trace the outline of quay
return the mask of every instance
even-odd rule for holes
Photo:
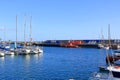
[[[95,40],[50,40],[40,41],[28,42],[30,41],[26,42],[26,46],[27,45],[31,45],[35,46],[33,45],[37,46],[52,47],[61,47],[72,48],[70,47],[74,48],[78,47],[79,48],[100,48],[99,44],[104,44],[102,45],[107,46],[109,43],[110,41],[111,45],[112,50],[113,49],[117,49],[119,45],[120,48],[120,39],[105,40],[101,40],[97,39]],[[23,41],[19,41],[18,43],[17,41],[17,44],[24,45],[25,43]],[[14,42],[5,42],[8,43],[9,45],[9,43],[13,44],[16,42],[12,41]]]

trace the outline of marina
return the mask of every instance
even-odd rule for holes
[[[26,19],[25,17],[24,30],[24,41],[18,41],[18,34],[17,19],[17,15],[16,18],[16,41],[10,41],[12,40],[6,41],[1,41],[0,44],[0,59],[2,63],[0,65],[1,69],[3,69],[0,74],[4,74],[3,75],[0,79],[10,80],[11,79],[15,79],[19,80],[24,79],[28,80],[30,79],[37,80],[35,79],[50,80],[55,80],[59,79],[64,80],[94,80],[98,79],[98,80],[102,79],[109,80],[115,78],[120,78],[119,73],[120,75],[120,67],[118,63],[120,58],[120,51],[118,51],[120,44],[120,40],[118,39],[111,39],[110,36],[105,40],[98,39],[96,40],[50,40],[40,41],[38,42],[32,41],[32,24],[31,26],[32,19],[32,15],[30,18],[30,32],[29,41],[26,41]],[[11,70],[14,76],[10,76],[4,77],[6,75],[11,75],[4,69],[8,68],[4,65],[14,66],[16,68],[16,64],[20,62],[21,60],[21,64],[17,65],[17,68],[14,69],[13,72]],[[12,65],[7,62],[7,59],[10,59],[11,56],[14,63]],[[110,27],[109,25],[109,29],[108,33],[110,33]],[[16,74],[15,71],[19,71]],[[112,55],[113,51],[115,53]]]
[[[0,11],[1,9],[0,18],[0,80],[120,80],[120,24],[120,20],[119,16],[120,12],[120,0],[62,0],[6,0],[1,0],[0,5]]]

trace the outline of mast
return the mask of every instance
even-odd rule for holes
[[[104,40],[103,29],[101,27],[101,37],[100,35],[101,40],[100,44],[105,45],[103,44]]]
[[[32,16],[30,16],[30,46],[32,42],[32,23],[31,25],[32,21]]]
[[[4,42],[6,42],[6,27],[4,25]]]
[[[111,45],[110,38],[111,40],[110,33],[110,24],[108,24],[108,45],[106,47],[106,55],[109,67],[110,66],[111,66],[110,60],[109,57],[110,56],[108,52],[108,51],[111,47]]]
[[[24,46],[26,46],[26,14],[24,17],[25,21],[24,26]]]
[[[110,24],[108,24],[108,46],[107,47],[109,48],[106,48],[106,55],[108,63],[109,66],[113,66],[112,65],[110,62],[110,57],[109,59],[110,56],[108,50],[110,49],[111,51],[111,41],[110,28]],[[110,68],[109,73],[111,75],[113,75],[111,70]],[[113,58],[114,60],[114,57]]]
[[[101,29],[101,33],[102,37],[101,35],[102,41],[104,40],[103,29]]]
[[[111,49],[111,39],[110,28],[110,24],[108,24],[108,34],[109,46]]]
[[[16,37],[15,48],[17,48],[17,14],[16,17]]]

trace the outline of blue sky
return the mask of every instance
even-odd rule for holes
[[[26,15],[26,22],[27,26],[26,35],[27,40],[29,40],[29,36],[30,30],[29,31],[30,21],[30,16],[32,16],[32,36],[34,40],[34,41],[49,40],[55,40],[74,39],[99,39],[101,34],[101,28],[103,31],[104,36],[107,40],[107,32],[108,24],[110,24],[111,28],[111,37],[115,39],[120,38],[120,4],[119,6],[120,0],[1,0],[0,3],[0,37],[4,40],[15,40],[15,35],[16,19],[16,15],[18,15],[18,39],[19,41],[24,40],[24,15]],[[4,32],[4,28],[5,26],[6,30]]]

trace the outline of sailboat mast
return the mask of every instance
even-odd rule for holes
[[[108,24],[108,33],[109,45],[110,49],[111,47],[111,39],[110,28],[110,24]]]
[[[100,36],[101,40],[101,44],[104,45],[103,43],[104,41],[103,29],[101,27],[101,38]]]
[[[17,48],[17,18],[18,18],[16,14],[16,39],[15,48]]]
[[[4,25],[4,40],[6,43],[6,27]]]
[[[25,21],[24,26],[24,47],[26,44],[26,14],[24,17]]]
[[[32,21],[32,16],[30,16],[30,44],[31,46],[32,38],[32,23],[31,25]]]

